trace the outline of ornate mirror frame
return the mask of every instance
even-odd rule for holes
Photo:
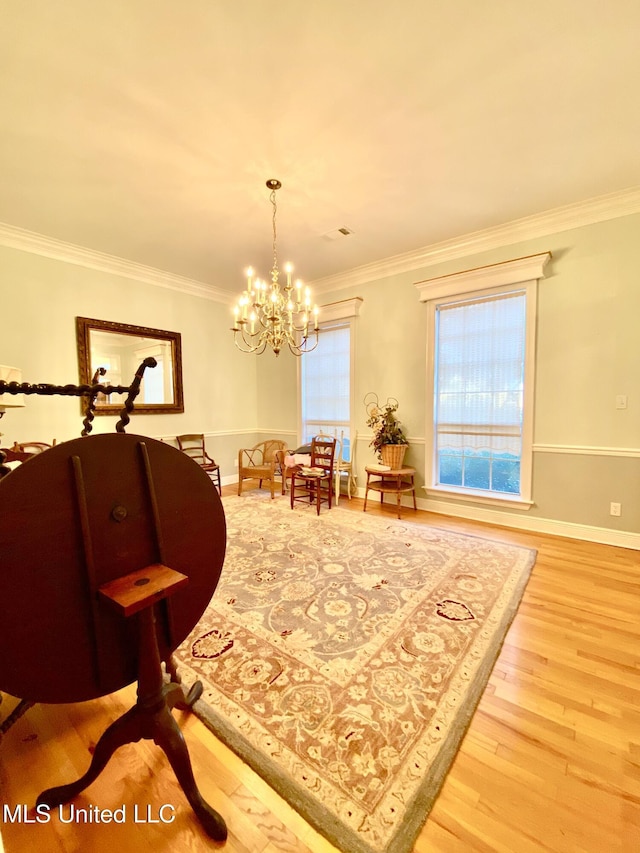
[[[98,379],[101,384],[130,385],[139,366],[145,357],[152,356],[158,361],[158,367],[148,369],[145,374],[149,374],[146,399],[143,377],[140,395],[135,401],[134,414],[171,414],[184,412],[182,373],[181,333],[83,317],[76,317],[76,334],[80,384],[90,384],[97,368],[103,366],[107,368],[106,374]],[[99,395],[95,408],[95,415],[119,415],[125,399],[121,394],[114,400],[101,400]],[[156,396],[157,402],[148,401],[150,396]],[[152,380],[154,387],[152,395],[151,390]],[[82,404],[86,409],[86,399]]]

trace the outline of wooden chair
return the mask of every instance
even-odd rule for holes
[[[218,491],[221,496],[221,480],[220,467],[207,453],[205,447],[205,439],[204,434],[183,434],[176,437],[179,449],[195,461],[217,484]]]
[[[336,450],[335,477],[335,483],[336,503],[338,505],[341,486],[342,477],[346,475],[347,492],[349,500],[351,499],[351,490],[356,488],[355,461],[355,457],[357,437],[357,430],[350,444],[350,458],[347,462],[343,457],[344,449],[344,430],[342,430],[339,441],[339,446]]]
[[[24,462],[33,456],[33,453],[16,449],[15,443],[14,446],[10,448],[6,447],[0,448],[0,452],[3,454],[5,462]]]
[[[16,457],[13,452],[8,448],[0,448],[0,479],[5,476],[11,473],[12,468],[5,463],[9,462],[13,462],[17,461],[22,462],[23,460]]]
[[[32,455],[42,452],[56,445],[56,440],[54,439],[52,444],[41,442],[14,442],[12,449],[14,452],[25,453]]]
[[[238,460],[238,495],[242,494],[243,483],[244,479],[258,479],[260,488],[262,488],[263,481],[268,481],[270,485],[271,499],[274,499],[274,489],[276,477],[283,476],[283,472],[280,461],[277,457],[278,451],[287,451],[286,442],[279,440],[267,440],[256,444],[253,448],[239,449]]]
[[[288,450],[278,450],[276,453],[276,458],[281,474],[281,494],[284,495],[287,490],[287,481],[290,481],[297,466],[287,466],[285,463],[285,456],[289,454],[294,456],[294,451]],[[309,463],[310,465],[310,444],[309,446]]]
[[[321,503],[326,502],[331,510],[334,485],[334,462],[336,446],[336,438],[324,435],[319,435],[312,440],[311,449],[311,464],[309,469],[302,466],[292,469],[290,501],[293,510],[295,501],[307,501],[312,504],[315,500],[317,512],[319,516]],[[311,469],[316,469],[313,473]]]
[[[356,487],[355,464],[355,447],[357,439],[357,430],[353,440],[350,444],[350,460],[346,461],[343,457],[344,449],[344,430],[341,430],[340,437],[336,439],[336,447],[334,465],[335,495],[337,506],[339,503],[342,477],[346,474],[346,481],[348,498],[351,499],[351,489]],[[321,431],[319,435],[329,435]]]
[[[287,488],[287,480],[291,479],[295,467],[288,467],[285,463],[285,456],[288,451],[282,450],[278,450],[275,455],[276,457],[276,461],[281,473],[281,494],[284,495]]]

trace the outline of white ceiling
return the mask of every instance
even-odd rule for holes
[[[294,261],[297,274],[310,281],[533,214],[640,185],[640,3],[636,0],[203,0],[4,0],[0,23],[0,222],[232,291],[242,290],[244,268],[251,264],[266,276],[271,265],[271,207],[265,181],[273,177],[283,181],[278,197],[279,262]],[[330,240],[326,235],[344,226],[354,234]]]

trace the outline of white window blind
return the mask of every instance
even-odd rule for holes
[[[321,432],[339,436],[344,432],[345,446],[344,456],[348,459],[351,394],[351,329],[349,324],[330,328],[323,328],[320,335],[320,343],[315,350],[302,356],[301,363],[302,437],[304,443],[308,442],[316,435]]]
[[[445,302],[436,308],[436,331],[434,392],[436,485],[520,495],[520,474],[523,440],[523,414],[526,326],[526,294],[523,289],[503,293]]]

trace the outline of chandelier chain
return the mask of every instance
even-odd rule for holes
[[[278,275],[277,244],[276,215],[277,210],[276,197],[276,189],[273,189],[270,196],[271,203],[273,207],[272,218],[273,246],[273,257],[272,280],[277,283]]]

